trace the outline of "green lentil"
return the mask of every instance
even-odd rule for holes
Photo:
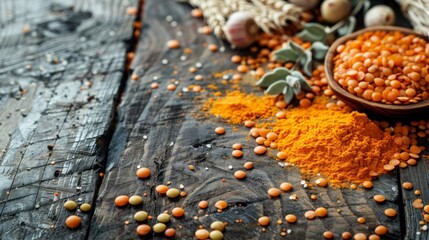
[[[222,240],[224,237],[223,233],[221,231],[217,230],[214,230],[210,232],[210,239],[213,240]]]
[[[225,227],[225,224],[223,222],[219,221],[213,221],[215,222],[211,223],[210,228],[213,230],[224,231]]]
[[[174,188],[170,188],[166,193],[166,196],[170,198],[175,198],[179,196],[180,195],[180,191],[178,189]]]
[[[64,208],[70,211],[75,210],[77,206],[77,203],[75,201],[69,200],[64,203]]]
[[[90,211],[92,207],[91,206],[91,205],[87,203],[83,203],[80,207],[80,209],[82,212],[86,212]]]
[[[166,213],[162,213],[158,215],[157,220],[162,223],[166,223],[170,221],[170,215]]]
[[[158,223],[153,226],[153,231],[156,233],[161,233],[165,231],[166,227],[167,226],[163,223]]]
[[[148,213],[144,211],[139,211],[134,214],[134,219],[137,221],[145,221],[148,217]]]
[[[138,205],[142,203],[143,201],[142,197],[141,196],[133,195],[135,196],[131,196],[129,199],[129,203],[132,205]]]

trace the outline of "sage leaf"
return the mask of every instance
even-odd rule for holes
[[[285,80],[280,80],[270,85],[265,92],[266,94],[271,95],[278,95],[283,92],[284,88],[288,85],[287,84]]]
[[[305,56],[307,57],[302,58],[300,63],[302,67],[303,72],[308,76],[312,76],[312,56],[311,49],[309,49],[305,51]]]
[[[306,79],[302,74],[302,73],[298,71],[294,71],[290,74],[293,76],[299,79],[298,84],[299,82],[300,88],[301,90],[308,91],[312,91],[312,89],[310,85],[308,83]]]
[[[267,73],[262,76],[260,80],[256,82],[256,83],[257,86],[266,87],[264,88],[268,87],[277,81],[281,80],[285,80],[287,76],[291,74],[289,70],[288,69],[283,67],[278,67],[280,68],[276,68],[274,71],[270,72]]]
[[[298,37],[305,41],[313,42],[317,41],[326,42],[327,36],[327,34],[325,30],[325,26],[322,25],[317,23],[307,23],[303,25],[303,30],[297,34]]]
[[[293,90],[289,87],[285,87],[283,91],[284,97],[285,102],[288,104],[291,102],[294,97],[294,95]]]
[[[283,63],[292,61],[295,62],[298,57],[298,56],[292,49],[288,48],[283,48],[279,50],[278,49],[275,53],[274,51],[274,59],[279,62]]]
[[[323,60],[324,59],[329,48],[329,47],[322,43],[322,42],[317,41],[312,44],[311,48],[313,55],[314,59],[321,60]]]
[[[289,48],[293,50],[298,56],[298,58],[306,57],[305,56],[305,51],[301,46],[297,44],[292,41],[289,41],[287,44],[286,48]]]
[[[288,82],[288,84],[292,89],[293,93],[296,95],[300,93],[301,91],[301,84],[299,83],[300,79],[294,76],[291,75],[287,77],[286,82]]]

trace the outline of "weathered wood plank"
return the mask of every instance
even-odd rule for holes
[[[70,214],[61,206],[66,199],[92,203],[98,180],[98,174],[104,163],[109,135],[109,130],[113,125],[113,116],[123,73],[126,57],[127,43],[133,36],[133,24],[135,16],[127,14],[127,7],[137,7],[138,1],[105,0],[101,1],[66,0],[56,1],[37,0],[33,1],[15,0],[0,1],[0,97],[0,135],[0,182],[0,239],[84,239],[89,225],[91,214],[75,213],[82,217],[82,226],[77,230],[71,231],[64,228],[64,221]],[[48,150],[47,145],[53,145],[53,151]],[[54,197],[54,193],[58,193],[59,197]]]
[[[116,238],[121,239],[138,238],[134,231],[138,224],[133,219],[133,214],[140,209],[155,217],[163,211],[170,211],[176,206],[184,207],[187,215],[181,219],[174,219],[167,225],[176,229],[178,239],[191,239],[200,224],[207,228],[212,221],[219,220],[229,222],[224,239],[281,239],[280,233],[283,228],[291,230],[288,234],[289,239],[320,239],[323,232],[327,230],[333,231],[337,239],[343,231],[373,233],[375,226],[382,224],[390,228],[386,239],[398,239],[401,235],[399,216],[390,220],[383,214],[386,207],[399,210],[398,185],[395,173],[386,175],[375,181],[372,190],[328,189],[306,189],[301,186],[302,177],[297,168],[282,168],[271,156],[257,156],[253,154],[254,143],[247,139],[247,129],[241,126],[231,126],[216,118],[197,117],[201,104],[210,93],[181,92],[182,88],[195,83],[205,88],[215,82],[221,91],[232,87],[221,83],[222,79],[213,78],[212,73],[234,68],[229,62],[230,57],[237,52],[228,49],[224,52],[213,53],[202,46],[207,43],[219,43],[214,37],[196,34],[203,23],[191,18],[188,6],[165,0],[161,1],[149,0],[145,6],[142,35],[132,67],[140,77],[137,81],[129,79],[123,101],[119,108],[119,122],[110,147],[106,176],[102,184],[89,236],[92,239]],[[177,189],[182,183],[188,196],[175,200],[171,200],[155,192],[155,185],[168,183]],[[142,206],[118,208],[114,206],[114,198],[121,194],[146,196]],[[266,192],[268,188],[278,186],[285,181],[291,182],[295,187],[294,192],[282,194],[279,199],[269,199]],[[303,212],[323,206],[329,209],[329,218],[306,221]],[[238,181],[233,176],[234,170],[240,169],[245,161],[252,161],[256,165],[244,181]],[[197,83],[187,69],[200,61],[204,66],[197,71],[205,76],[205,80]],[[243,143],[244,158],[239,160],[232,159],[230,146],[236,142]],[[138,166],[149,167],[152,172],[150,179],[141,181],[134,176]],[[256,219],[264,215],[271,216],[272,223],[263,233]],[[171,38],[179,38],[182,44],[182,50],[169,50],[165,44]],[[213,205],[219,199],[227,200],[230,207],[220,214]],[[291,212],[299,217],[298,224],[286,224],[283,217]],[[217,137],[212,129],[220,125],[226,127],[227,135]],[[371,197],[381,193],[388,199],[385,204],[376,204]],[[210,204],[207,210],[198,210],[199,200],[208,200]],[[174,92],[166,91],[167,85],[178,80],[178,89]],[[245,81],[240,88],[252,90],[251,83]],[[367,224],[357,224],[357,217],[366,217]],[[157,89],[150,89],[151,82],[158,82],[161,86]],[[188,55],[181,52],[185,48],[191,48],[193,52]],[[293,201],[288,198],[293,194],[297,194],[299,200]],[[318,194],[318,200],[314,201],[310,199],[311,194]],[[195,165],[196,171],[189,170],[187,165]],[[172,18],[177,25],[168,22],[165,18]],[[170,64],[162,65],[162,59],[167,59]],[[283,223],[278,225],[274,222],[283,218]],[[155,234],[150,237],[157,239],[163,236]],[[154,219],[149,221],[150,225],[157,223]]]

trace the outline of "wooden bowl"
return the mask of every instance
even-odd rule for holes
[[[402,105],[387,104],[370,101],[350,93],[339,85],[333,78],[333,72],[334,64],[333,59],[336,54],[336,48],[349,40],[354,39],[359,35],[369,31],[399,31],[405,34],[412,34],[427,39],[426,37],[410,29],[398,27],[386,26],[374,27],[364,29],[338,39],[330,46],[325,59],[325,70],[327,79],[330,87],[337,97],[353,108],[366,113],[385,116],[393,118],[416,118],[428,115],[429,109],[429,99],[424,100],[417,103]]]

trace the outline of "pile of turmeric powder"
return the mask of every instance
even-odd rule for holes
[[[228,93],[222,98],[214,99],[210,98],[206,103],[204,107],[207,110],[212,114],[216,116],[219,116],[225,119],[229,122],[235,124],[241,123],[247,120],[254,120],[260,118],[267,118],[274,115],[277,110],[274,105],[275,99],[271,97],[265,96],[260,97],[253,94],[248,94],[238,91],[233,91]]]
[[[260,122],[256,127],[269,129],[278,135],[276,142],[278,150],[286,153],[287,157],[286,161],[299,167],[303,174],[309,177],[314,177],[319,174],[328,179],[332,186],[345,186],[351,183],[361,183],[366,180],[371,180],[373,176],[386,172],[383,166],[389,162],[395,153],[399,151],[399,147],[394,142],[394,137],[383,131],[363,113],[326,109],[326,105],[329,100],[323,97],[317,97],[309,108],[287,108],[285,117]],[[238,92],[233,92],[219,99],[209,101],[209,111],[213,114],[229,120],[234,123],[240,123],[251,118],[267,118],[276,114],[272,108],[274,104],[264,97],[259,97]]]

